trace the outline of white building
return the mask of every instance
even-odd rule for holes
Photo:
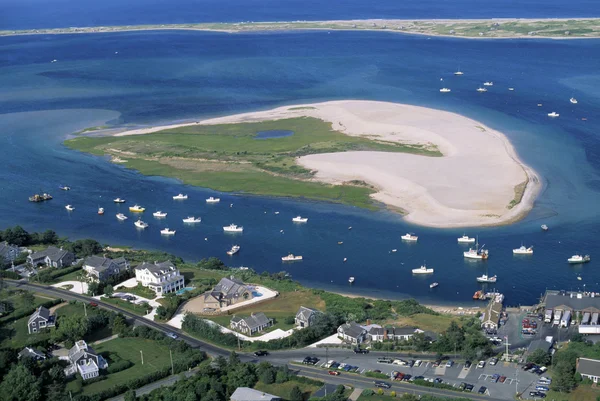
[[[179,290],[184,288],[184,278],[172,262],[168,261],[165,262],[143,263],[135,268],[136,280],[144,286],[150,288],[158,295],[164,294]]]

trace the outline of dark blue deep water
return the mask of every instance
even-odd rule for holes
[[[140,32],[115,34],[0,37],[0,226],[20,224],[29,230],[53,229],[71,238],[94,237],[107,243],[165,250],[194,261],[211,255],[228,259],[225,253],[235,242],[243,248],[229,263],[271,271],[288,270],[297,279],[309,285],[380,296],[401,297],[409,295],[431,302],[468,302],[478,286],[474,278],[487,270],[498,277],[497,289],[507,294],[508,304],[529,304],[547,288],[600,290],[599,246],[600,156],[600,40],[470,40],[431,38],[378,32],[338,32],[231,34],[191,32]],[[462,229],[444,230],[409,226],[398,216],[385,211],[374,212],[328,204],[225,194],[180,185],[176,180],[143,176],[100,158],[68,150],[61,143],[68,134],[88,126],[107,124],[139,126],[220,115],[330,99],[368,99],[401,102],[449,110],[469,116],[507,134],[523,160],[540,173],[545,187],[530,215],[522,222],[506,227],[467,230],[490,249],[491,259],[484,263],[468,263],[455,239],[464,233]],[[119,196],[146,206],[149,229],[139,233],[130,220],[120,224],[114,217],[120,208],[110,201]],[[591,253],[593,262],[581,267],[568,266],[566,259],[576,252]],[[535,254],[528,258],[514,258],[510,250],[523,242],[535,245]],[[55,200],[41,204],[28,203],[26,197],[43,189],[53,193]],[[413,277],[409,272],[424,261],[436,271],[432,278]],[[245,227],[244,234],[234,237],[223,234],[221,226],[234,222]],[[283,266],[279,258],[290,252],[304,255],[304,262]],[[402,244],[399,236],[410,230],[420,235],[417,244]],[[201,215],[203,223],[185,228],[180,219],[189,215]],[[484,96],[472,90],[486,79],[496,83]],[[155,222],[150,213],[158,208],[169,213],[166,223]],[[161,238],[158,231],[167,225],[178,232],[174,238]],[[440,77],[451,86],[452,92],[441,97],[439,90]],[[297,215],[309,217],[308,224],[294,225],[290,219]],[[210,195],[222,197],[221,204],[207,205],[203,200]],[[189,194],[189,200],[175,203],[171,197],[180,192]],[[550,120],[545,114],[555,109],[562,117]],[[466,75],[456,79],[452,74],[459,65]],[[77,208],[69,215],[63,208],[68,202]],[[95,215],[98,205],[106,208],[106,216]],[[72,186],[71,192],[58,191],[59,184]],[[351,290],[347,283],[348,275],[357,277]],[[539,227],[544,222],[552,229],[543,234]],[[441,283],[434,291],[428,288],[431,280]],[[572,95],[580,101],[576,106],[568,102]]]

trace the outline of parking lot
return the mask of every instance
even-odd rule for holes
[[[467,369],[464,363],[456,363],[451,367],[446,367],[446,360],[439,366],[434,366],[433,361],[424,361],[418,366],[401,365],[399,359],[392,363],[384,363],[378,362],[378,357],[367,354],[348,354],[347,357],[334,359],[337,364],[332,370],[330,364],[331,360],[320,359],[314,366],[329,370],[339,371],[341,375],[349,375],[354,373],[342,370],[349,365],[351,370],[361,374],[371,371],[378,371],[389,376],[394,372],[399,372],[405,374],[410,374],[413,378],[421,376],[430,381],[437,379],[455,387],[460,387],[462,382],[473,385],[473,392],[477,392],[482,386],[487,388],[486,394],[493,397],[512,400],[517,391],[528,397],[529,391],[533,391],[540,376],[524,371],[517,364],[499,362],[495,365],[490,365],[487,361],[483,368],[477,368],[477,360]],[[302,359],[296,362],[303,363]]]

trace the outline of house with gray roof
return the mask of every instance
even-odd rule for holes
[[[31,253],[27,258],[27,262],[33,266],[44,265],[50,267],[59,268],[71,266],[76,259],[74,253],[50,245],[48,248],[42,251]]]
[[[35,360],[39,361],[47,359],[46,355],[43,353],[35,349],[28,347],[26,347],[18,353],[18,359],[31,358]]]
[[[160,262],[155,261],[154,263],[149,263],[145,262],[139,265],[135,269],[136,281],[144,286],[153,290],[157,296],[168,293],[177,291],[184,288],[184,278],[180,273],[176,266],[170,261]]]
[[[406,341],[412,338],[416,333],[421,331],[414,327],[371,327],[368,332],[368,337],[372,342],[393,341]]]
[[[591,359],[587,358],[578,358],[576,364],[576,370],[583,378],[591,379],[594,383],[598,383],[600,376],[600,360]]]
[[[66,358],[71,363],[64,371],[66,376],[70,376],[79,373],[84,380],[90,379],[99,376],[100,369],[106,369],[109,365],[102,356],[98,354],[83,340],[79,340],[75,344],[69,351]]]
[[[48,309],[40,305],[36,310],[30,317],[27,325],[29,334],[36,333],[45,328],[55,327],[55,315],[52,315]]]
[[[97,256],[89,256],[84,261],[82,268],[87,272],[89,277],[96,281],[103,282],[112,276],[116,276],[124,271],[129,269],[129,265],[125,258],[122,257],[115,259]]]
[[[213,309],[215,310],[226,306],[230,306],[243,301],[253,299],[252,288],[232,276],[229,278],[225,277],[220,280],[213,290],[209,291],[204,294],[204,305],[205,309]]]
[[[230,326],[232,329],[245,334],[252,335],[265,329],[273,325],[273,320],[269,318],[262,312],[253,313],[247,317],[238,317],[234,316],[230,322]]]
[[[295,317],[295,324],[300,328],[308,327],[313,324],[315,319],[321,312],[315,309],[310,308],[302,306],[301,305]]]
[[[359,344],[365,340],[367,335],[367,330],[355,322],[351,322],[340,325],[337,331],[339,339],[340,338],[346,342],[353,344]]]
[[[550,354],[552,350],[553,344],[553,342],[546,341],[545,339],[536,339],[538,340],[533,340],[529,345],[527,349],[527,354],[530,355],[535,351],[539,349],[540,349]]]
[[[21,250],[18,246],[12,245],[5,241],[0,243],[0,263],[3,259],[3,261],[10,263],[14,261],[21,252]]]
[[[247,387],[238,387],[231,396],[230,399],[232,401],[279,401],[283,400],[280,397]]]

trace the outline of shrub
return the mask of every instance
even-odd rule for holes
[[[364,391],[363,389],[362,395],[365,396],[372,396],[374,393],[372,389],[365,389]]]
[[[109,374],[116,373],[129,368],[129,367],[133,366],[133,363],[128,360],[119,360],[121,361],[114,362],[108,365],[107,371]]]

